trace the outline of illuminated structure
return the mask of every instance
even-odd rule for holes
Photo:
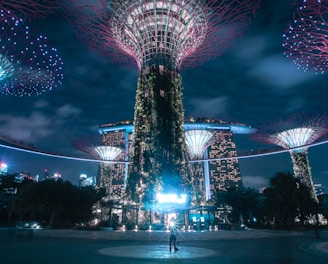
[[[284,42],[283,40],[284,53],[287,57],[292,59],[299,69],[306,71],[312,71],[323,74],[328,71],[328,65],[327,61],[328,55],[327,43],[328,25],[328,1],[310,0],[302,0],[295,3],[297,7],[294,20],[289,26],[284,35],[283,34]]]
[[[121,197],[122,193],[121,192],[122,188],[118,188],[118,186],[114,186],[120,191],[118,193],[112,188],[113,184],[113,172],[116,165],[115,163],[111,163],[106,161],[113,160],[117,160],[121,159],[124,154],[121,148],[110,145],[106,143],[103,145],[97,146],[97,144],[89,143],[85,141],[81,140],[76,140],[71,143],[75,148],[88,154],[97,159],[105,161],[99,163],[99,171],[98,176],[96,180],[96,184],[98,187],[105,188],[107,195],[104,199],[111,199]]]
[[[209,131],[204,130],[196,127],[193,129],[185,131],[185,138],[189,154],[191,159],[198,158],[196,159],[201,159],[203,156],[204,152],[208,146],[209,145],[211,144],[211,140],[213,137],[213,133]]]
[[[62,67],[62,62],[57,53],[57,50],[47,45],[47,39],[43,36],[33,36],[30,32],[29,27],[23,25],[23,20],[13,15],[10,11],[0,10],[0,23],[1,27],[0,38],[0,93],[8,95],[21,96],[34,94],[38,95],[44,91],[51,90],[61,84],[63,78]]]
[[[5,162],[1,162],[0,160],[0,175],[2,175],[7,174],[8,170],[8,167],[6,163]]]
[[[213,202],[216,192],[226,190],[230,187],[242,187],[242,180],[239,168],[239,166],[237,155],[236,145],[233,139],[233,134],[246,134],[253,133],[257,130],[243,124],[235,123],[228,123],[224,121],[206,118],[195,119],[191,118],[185,121],[184,127],[186,135],[192,135],[197,134],[199,139],[197,143],[198,147],[188,148],[191,159],[191,164],[193,172],[193,183],[197,192],[198,202],[203,204]],[[219,158],[229,157],[229,159],[219,160]],[[190,136],[186,136],[187,141]],[[187,143],[187,147],[191,144]]]
[[[99,169],[97,178],[95,184],[96,186],[105,189],[106,195],[102,197],[101,201],[94,205],[94,209],[93,210],[97,216],[96,219],[96,224],[100,221],[108,221],[111,217],[112,210],[109,208],[108,204],[114,202],[119,202],[123,200],[124,190],[120,184],[114,179],[117,178],[116,171],[116,166],[121,165],[116,163],[108,162],[108,160],[118,160],[124,157],[124,153],[121,148],[110,145],[106,142],[98,147],[96,144],[91,143],[81,140],[76,140],[71,143],[75,147],[79,150],[84,152],[96,158],[105,161],[99,163]]]
[[[185,193],[190,191],[191,179],[191,172],[188,165],[183,126],[184,118],[181,79],[179,72],[182,65],[189,66],[220,54],[231,44],[231,40],[241,35],[258,6],[260,0],[230,1],[213,1],[191,0],[183,1],[153,0],[99,1],[95,4],[82,4],[78,1],[71,0],[63,5],[69,13],[68,17],[83,41],[87,42],[93,47],[104,51],[120,59],[122,55],[136,63],[140,71],[135,108],[132,153],[130,162],[127,189],[133,201],[139,204],[144,202],[151,203],[156,200],[156,193]]]
[[[237,158],[232,158],[237,156],[236,146],[233,138],[233,134],[243,134],[254,133],[255,129],[242,124],[234,123],[229,123],[219,120],[204,118],[195,119],[191,118],[184,122],[185,140],[188,147],[188,151],[190,158],[190,165],[193,171],[193,176],[192,181],[194,190],[197,190],[197,196],[199,196],[198,203],[204,203],[215,197],[216,190],[225,190],[229,187],[235,187],[242,186],[242,181]],[[126,156],[120,158],[129,161],[131,154],[133,127],[132,121],[124,121],[118,123],[101,125],[99,131],[102,137],[104,144],[110,145],[121,149],[125,149]],[[113,164],[111,179],[111,188],[110,192],[123,195],[126,184],[128,173],[128,168],[126,164]],[[219,159],[225,157],[231,157],[231,159],[223,160],[207,160],[210,159]]]
[[[92,186],[94,186],[96,183],[94,177],[89,177],[85,174],[80,174],[79,179],[79,187]]]
[[[275,127],[279,127],[279,131],[260,134],[255,136],[257,139],[263,142],[275,144],[285,149],[291,149],[290,153],[293,164],[294,176],[297,178],[308,187],[312,198],[318,202],[312,179],[311,170],[309,164],[307,148],[308,150],[308,145],[314,142],[319,138],[328,133],[328,124],[326,116],[320,116],[314,117],[307,122],[302,122],[300,125],[300,116],[294,116],[282,121]]]

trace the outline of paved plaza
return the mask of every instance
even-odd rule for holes
[[[227,230],[196,232],[179,232],[178,237],[178,244],[179,252],[169,251],[168,242],[169,233],[160,231],[136,231],[89,231],[65,229],[66,230],[48,229],[32,230],[0,229],[0,257],[3,264],[29,263],[66,264],[86,263],[90,264],[111,263],[138,263],[142,264],[159,263],[221,263],[225,264],[230,263],[280,263],[328,263],[328,231],[320,231],[318,239],[314,231],[300,232],[274,231],[268,230]]]

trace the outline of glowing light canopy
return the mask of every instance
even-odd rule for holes
[[[51,90],[61,84],[63,78],[62,67],[62,61],[55,48],[48,46],[46,37],[42,36],[34,36],[30,31],[29,27],[23,25],[23,20],[13,15],[10,11],[0,10],[0,25],[1,29],[0,36],[0,91],[2,94],[18,96],[31,95],[35,94],[38,95],[48,90]]]
[[[207,147],[210,143],[210,139],[213,137],[213,133],[209,131],[205,130],[187,130],[189,131],[185,131],[185,139],[189,154],[192,158],[202,158],[203,154]]]
[[[328,27],[328,1],[310,0],[304,0],[302,1],[296,1],[297,7],[294,21],[291,23],[283,36],[283,42],[284,54],[289,58],[291,58],[296,66],[304,71],[311,71],[322,74],[328,72],[328,65],[327,61],[328,55],[327,43]]]
[[[257,133],[253,135],[255,140],[261,141],[265,143],[270,143],[278,145],[286,149],[291,149],[291,151],[295,151],[299,148],[305,148],[314,142],[319,138],[328,133],[328,119],[326,114],[318,115],[310,117],[308,120],[304,120],[304,115],[300,114],[296,115],[290,116],[272,125],[272,128],[268,127],[263,128]]]
[[[308,127],[298,127],[300,128],[296,128],[283,131],[270,136],[268,140],[286,149],[302,147],[303,146],[308,145],[312,143],[319,137],[328,130],[320,127],[312,127],[314,128]]]
[[[14,12],[27,18],[32,19],[45,17],[52,13],[57,9],[59,8],[59,1],[55,0],[26,0],[22,1],[18,0],[10,0],[12,1],[4,0],[0,0],[0,9],[13,11]]]
[[[274,136],[278,140],[275,142],[285,148],[293,148],[303,146],[309,144],[313,135],[315,131],[314,129],[310,128],[302,127],[304,128],[297,128],[288,130],[278,133]]]
[[[122,151],[120,148],[109,146],[98,146],[94,149],[95,151],[101,159],[106,160],[115,160],[117,157]]]
[[[95,3],[88,3],[87,5],[79,0],[72,0],[63,4],[72,25],[76,28],[81,39],[97,50],[103,50],[118,61],[134,59],[139,68],[150,65],[155,61],[159,61],[164,65],[169,65],[173,68],[179,69],[181,65],[192,66],[201,62],[212,59],[214,55],[220,55],[232,44],[234,39],[240,37],[247,28],[252,16],[259,6],[261,0],[234,0],[226,1],[210,0],[206,1],[202,0],[169,1],[163,0],[134,0],[118,1],[100,0]]]
[[[116,36],[115,40],[120,47],[129,54],[133,54],[139,64],[139,68],[144,65],[152,64],[156,54],[161,54],[161,58],[156,58],[164,61],[172,63],[177,67],[185,57],[193,53],[198,46],[203,42],[208,28],[208,16],[205,1],[161,1],[146,0],[142,1],[111,1],[112,8],[116,11],[112,13],[112,18],[109,23],[114,35]],[[173,40],[178,40],[173,45]]]

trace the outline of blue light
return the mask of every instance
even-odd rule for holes
[[[179,196],[176,194],[167,194],[157,193],[156,197],[159,204],[160,203],[170,203],[181,204],[185,204],[187,200],[187,195],[185,194],[180,194],[180,196]]]

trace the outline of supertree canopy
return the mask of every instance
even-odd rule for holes
[[[139,202],[149,202],[156,199],[156,193],[184,193],[189,192],[191,183],[191,172],[188,161],[183,124],[184,120],[184,111],[182,103],[182,89],[180,71],[181,67],[193,66],[221,54],[231,44],[232,40],[242,35],[259,5],[260,0],[233,0],[229,1],[201,0],[118,0],[106,1],[102,0],[91,3],[77,0],[72,0],[64,2],[64,7],[71,24],[77,31],[81,39],[92,47],[111,55],[117,61],[135,61],[140,71],[135,108],[133,141],[127,190],[131,195],[132,200]],[[141,192],[136,194],[135,190],[142,188]]]
[[[314,116],[306,122],[300,122],[301,116],[293,116],[283,120],[273,127],[279,127],[279,131],[272,132],[255,134],[255,138],[262,142],[276,144],[286,149],[290,149],[290,153],[293,164],[294,176],[297,178],[309,188],[312,198],[316,201],[318,201],[313,184],[310,166],[309,167],[308,152],[308,146],[324,135],[328,134],[328,120],[326,115]]]
[[[97,146],[99,147],[95,147],[95,151],[101,159],[106,160],[112,160],[116,159],[116,157],[123,151],[119,148],[110,146]]]
[[[205,150],[209,146],[211,142],[211,138],[213,137],[213,133],[210,131],[205,130],[201,129],[192,129],[194,130],[189,130],[185,131],[185,138],[189,154],[191,158],[202,158]]]
[[[69,0],[64,3],[64,9],[68,11],[67,16],[72,25],[76,28],[81,39],[91,47],[109,54],[114,61],[136,62],[139,68],[159,63],[176,68],[194,66],[220,55],[232,44],[233,40],[241,36],[248,26],[259,5],[262,0],[207,0],[131,0],[121,1],[117,0],[111,1],[101,0],[89,2],[76,0]]]
[[[108,161],[108,162],[113,161],[122,153],[122,149],[121,148],[105,145],[98,145],[94,143],[90,143],[95,140],[91,139],[80,139],[78,140],[74,140],[72,141],[72,145],[77,149],[92,156],[94,158],[102,160],[105,162]]]
[[[304,1],[295,1],[296,9],[293,22],[291,23],[283,36],[283,43],[284,53],[287,57],[292,59],[299,69],[306,71],[312,71],[323,74],[327,72],[328,68],[327,60],[328,56],[328,42],[327,38],[328,34],[328,2],[319,0],[304,0]]]
[[[110,196],[110,192],[112,184],[111,166],[113,165],[115,160],[121,158],[121,154],[123,153],[122,149],[117,147],[105,145],[97,145],[94,139],[78,139],[72,141],[72,145],[77,149],[92,156],[94,158],[99,159],[104,161],[99,163],[99,170],[98,176],[96,182],[97,186],[102,187],[100,188],[105,188],[107,195],[105,198]]]
[[[52,13],[57,9],[60,7],[59,2],[56,0],[0,0],[0,9],[13,11],[14,12],[27,18],[31,19],[42,18],[47,16]]]
[[[55,48],[48,46],[46,37],[42,36],[34,36],[30,31],[29,27],[24,25],[22,20],[11,13],[11,11],[0,10],[0,23],[1,27],[0,38],[0,90],[2,94],[20,96],[36,94],[37,95],[48,90],[51,90],[61,84],[63,78],[62,67],[62,61]]]

